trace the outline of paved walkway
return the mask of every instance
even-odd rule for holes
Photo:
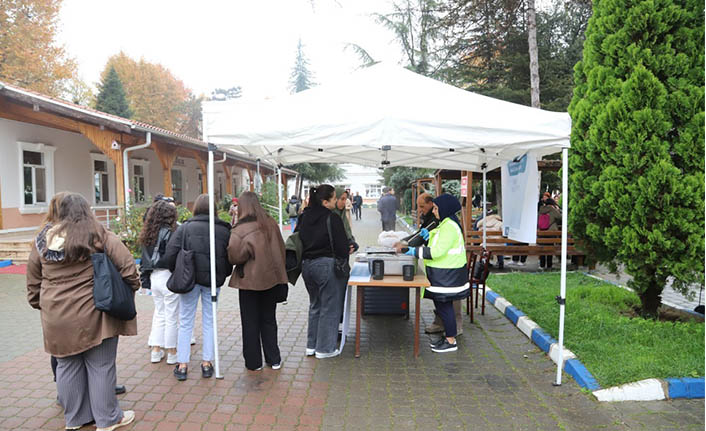
[[[662,402],[603,404],[582,392],[569,376],[561,387],[552,387],[556,366],[491,306],[472,326],[466,321],[458,352],[440,355],[425,348],[427,337],[423,336],[420,357],[413,359],[413,319],[386,316],[366,317],[362,324],[362,358],[354,359],[350,342],[340,357],[320,361],[304,355],[308,298],[301,282],[290,290],[290,302],[278,308],[279,338],[284,363],[281,370],[246,371],[243,362],[237,293],[231,288],[223,288],[218,316],[224,380],[204,379],[195,371],[186,382],[176,382],[167,364],[150,364],[146,345],[152,310],[151,296],[137,296],[139,336],[121,338],[118,356],[119,382],[127,385],[128,393],[119,397],[123,408],[136,410],[138,420],[126,430],[453,430],[459,429],[480,430],[704,430],[704,402],[682,400]],[[48,356],[42,348],[39,314],[26,305],[23,276],[0,275],[0,402],[0,430],[63,430],[62,410],[56,404]],[[375,209],[363,211],[371,219],[354,223],[354,232],[361,244],[374,243],[379,227]],[[422,324],[428,324],[433,315],[430,301],[422,301]],[[198,335],[190,369],[197,371],[201,342]]]

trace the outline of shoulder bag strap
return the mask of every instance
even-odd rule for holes
[[[326,222],[329,239],[329,242],[331,250],[333,254],[333,257],[336,258],[336,257],[332,236],[331,224],[330,220],[331,216],[330,214],[327,218]]]

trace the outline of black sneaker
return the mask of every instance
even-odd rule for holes
[[[439,346],[445,342],[445,337],[442,337],[436,341],[430,342],[429,346],[433,348]]]
[[[432,351],[439,353],[441,353],[457,351],[457,343],[453,343],[453,344],[450,343],[444,338],[440,344],[435,346],[432,346]]]
[[[203,378],[210,378],[213,376],[213,372],[214,370],[213,366],[209,363],[208,365],[201,365],[202,375]]]
[[[185,381],[187,378],[187,370],[186,368],[182,369],[180,369],[179,365],[177,365],[174,370],[173,372],[175,376],[178,381]]]

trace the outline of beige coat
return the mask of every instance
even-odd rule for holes
[[[27,267],[27,279],[28,301],[32,307],[40,310],[46,352],[56,357],[66,357],[80,353],[98,345],[105,339],[120,335],[137,335],[137,320],[123,321],[112,317],[96,309],[93,300],[93,268],[91,260],[69,264],[49,261],[37,251],[36,244],[33,244]],[[107,232],[104,238],[104,245],[100,244],[96,245],[97,251],[105,251],[128,284],[136,291],[140,286],[140,279],[133,256],[114,233]],[[49,242],[55,244],[63,242],[55,240]]]
[[[228,249],[228,255],[230,263],[236,265],[229,283],[230,287],[248,290],[265,291],[279,284],[287,284],[288,280],[285,267],[285,245],[278,227],[274,222],[268,223],[267,228],[269,232],[269,240],[263,231],[259,229],[257,222],[243,219],[232,229]]]

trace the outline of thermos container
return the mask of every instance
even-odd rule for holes
[[[403,268],[403,280],[408,281],[413,281],[414,279],[415,273],[415,269],[414,265],[403,265],[402,270]]]
[[[374,259],[376,260],[372,260],[372,279],[377,280],[382,280],[384,276],[384,260],[380,259]]]

